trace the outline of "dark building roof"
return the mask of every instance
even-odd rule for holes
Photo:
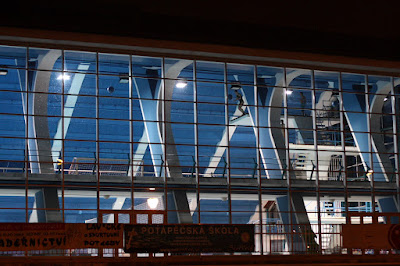
[[[365,1],[353,1],[344,5],[339,3],[307,3],[303,1],[264,1],[244,3],[219,1],[190,1],[185,4],[171,1],[131,1],[125,0],[104,1],[78,1],[74,0],[54,4],[54,1],[32,1],[21,4],[17,1],[11,2],[10,12],[4,12],[0,21],[0,26],[17,27],[85,33],[92,33],[154,39],[238,46],[242,47],[348,56],[376,59],[399,60],[398,45],[400,38],[397,15],[398,7],[384,3],[369,4]]]

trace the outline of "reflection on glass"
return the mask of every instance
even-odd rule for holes
[[[399,165],[399,125],[400,79],[396,77],[221,62],[175,58],[29,48],[29,58],[25,59],[27,48],[1,46],[0,52],[0,210],[3,222],[60,222],[41,218],[40,211],[68,223],[170,223],[189,222],[207,224],[255,224],[256,254],[323,254],[342,253],[340,225],[349,221],[348,216],[354,212],[384,212],[397,204],[395,199]],[[60,204],[48,209],[38,197],[51,193],[47,201]],[[373,219],[356,217],[354,221],[370,223]],[[385,224],[384,217],[378,221]]]

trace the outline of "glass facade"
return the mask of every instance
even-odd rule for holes
[[[400,78],[345,72],[322,71],[317,68],[307,69],[185,59],[24,47],[0,46],[0,222],[18,222],[25,223],[48,222],[82,223],[105,222],[133,223],[126,211],[161,210],[163,214],[153,217],[153,223],[256,224],[256,255],[281,254],[337,254],[348,253],[341,245],[340,225],[348,222],[348,212],[396,212],[399,195],[399,120]],[[122,251],[104,250],[108,256],[128,256]],[[148,223],[150,218],[138,213],[136,222]],[[98,255],[98,251],[89,249],[75,252]]]

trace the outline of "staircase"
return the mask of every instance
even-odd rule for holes
[[[342,181],[342,175],[341,171],[343,170],[342,161],[342,156],[340,155],[332,155],[330,160],[330,164],[328,170],[328,180]]]

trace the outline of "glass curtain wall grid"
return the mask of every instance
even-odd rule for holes
[[[0,46],[0,214],[0,222],[131,223],[167,223],[256,224],[256,255],[283,254],[347,254],[354,252],[342,248],[341,225],[349,222],[349,212],[398,212],[399,190],[399,122],[400,78],[352,73],[185,59],[9,46]],[[120,250],[86,250],[53,251],[57,255],[131,256]],[[164,211],[152,219],[140,213],[132,220],[127,211],[151,210]],[[41,252],[3,252],[4,255],[33,255]]]

